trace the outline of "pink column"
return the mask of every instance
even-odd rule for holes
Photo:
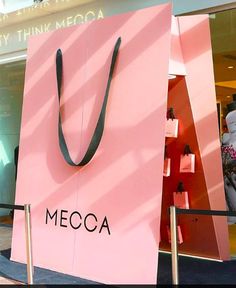
[[[225,196],[224,192],[222,168],[218,123],[217,115],[212,56],[210,32],[208,17],[207,15],[180,17],[179,22],[181,43],[186,70],[187,74],[186,79],[186,83],[191,105],[192,112],[203,168],[209,200],[210,210],[226,210]],[[213,220],[219,252],[219,258],[225,260],[229,259],[229,249],[227,219],[223,217],[213,217]]]

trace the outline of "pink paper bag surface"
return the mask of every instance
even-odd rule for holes
[[[195,154],[187,154],[189,155],[185,154],[187,155],[181,155],[180,158],[180,173],[194,173],[195,171]]]
[[[185,209],[189,209],[189,203],[188,192],[186,191],[182,191],[184,192],[175,192],[173,193],[174,205],[175,206],[179,208]]]
[[[35,36],[30,39],[28,49],[20,143],[18,174],[16,196],[16,203],[21,204],[28,203],[32,204],[32,232],[34,265],[96,281],[109,284],[155,284],[157,270],[163,171],[157,167],[163,167],[168,80],[168,65],[170,45],[171,5],[161,5],[89,23]],[[119,36],[122,40],[109,95],[104,133],[97,151],[91,162],[83,168],[71,167],[63,160],[58,143],[58,100],[56,82],[55,57],[58,47],[63,51],[63,84],[61,104],[63,129],[70,153],[74,161],[79,161],[87,149],[97,121],[105,91],[113,47]],[[15,214],[11,258],[15,261],[25,262],[24,216],[21,211]]]
[[[179,123],[178,119],[168,119],[167,121],[166,119],[166,124],[165,137],[170,137],[177,138],[178,136],[178,121]]]

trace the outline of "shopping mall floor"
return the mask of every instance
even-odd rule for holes
[[[209,261],[179,256],[179,274],[180,284],[196,284],[200,285],[213,284],[236,284],[236,262],[235,260],[224,262]],[[10,261],[10,252],[12,229],[11,221],[7,217],[0,225],[0,285],[15,284],[23,284],[27,282],[26,265]],[[34,284],[69,284],[74,284],[98,284],[98,283],[77,277],[70,276],[45,269],[35,267],[34,272]],[[158,284],[171,284],[171,259],[169,254],[160,253],[159,256]],[[236,255],[236,224],[229,226],[230,243],[231,255]]]

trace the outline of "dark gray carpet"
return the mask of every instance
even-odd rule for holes
[[[208,285],[236,284],[236,261],[216,262],[191,258],[180,256],[179,259],[179,274],[180,284],[188,285],[189,284]],[[53,284],[58,285],[85,285],[100,284],[92,281],[44,269],[35,267],[34,274],[34,284],[51,285]],[[0,275],[4,277],[26,283],[27,279],[26,265],[10,261],[10,249],[0,252]],[[170,285],[172,281],[171,276],[171,256],[167,254],[159,253],[158,282],[159,285]],[[118,271],[114,271],[116,274]]]
[[[236,261],[217,262],[213,261],[203,260],[186,257],[180,256],[179,259],[179,284],[187,285],[188,284],[208,285],[231,284],[236,284]],[[158,279],[158,284],[171,284],[171,256],[167,254],[160,253],[159,256]]]
[[[88,280],[60,273],[36,267],[34,267],[34,284],[50,284],[63,285],[61,284],[68,285],[75,285],[75,284],[79,285],[83,284],[84,285],[98,284],[98,283]],[[27,274],[26,265],[14,262],[9,260],[10,258],[10,249],[0,252],[0,275],[4,277],[22,282],[27,283]]]

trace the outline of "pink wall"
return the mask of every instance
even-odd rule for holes
[[[164,179],[163,187],[161,233],[161,237],[162,241],[160,245],[161,249],[170,250],[166,228],[169,223],[169,216],[165,212],[170,205],[173,205],[173,192],[175,191],[179,181],[182,181],[186,190],[188,191],[190,208],[195,209],[218,210],[226,210],[226,206],[223,179],[217,114],[213,67],[209,23],[207,15],[199,15],[197,16],[191,16],[177,17],[172,23],[172,40],[171,57],[169,70],[178,75],[185,75],[185,77],[179,76],[174,80],[169,80],[168,107],[173,107],[177,118],[179,119],[179,135],[177,139],[173,138],[167,138],[166,141],[168,154],[171,159],[171,176]],[[184,216],[179,216],[179,225],[181,226],[184,242],[179,247],[180,252],[193,255],[228,260],[230,256],[229,253],[229,241],[227,223],[227,219],[223,217],[215,217],[195,215],[186,215]],[[196,172],[188,174],[179,173],[180,157],[186,144],[189,144],[193,152],[196,156]]]
[[[209,210],[227,210],[226,207],[222,167],[219,133],[217,113],[214,78],[209,21],[207,15],[198,15],[198,16],[179,17],[179,24],[181,36],[181,44],[187,73],[186,80],[187,90],[188,90],[197,137],[203,168],[209,200]],[[213,217],[213,221],[214,225],[219,252],[219,258],[226,260],[229,258],[229,253],[228,230],[227,221],[226,217]]]
[[[19,168],[17,183],[16,200],[17,204],[32,203],[32,228],[34,265],[104,283],[156,284],[162,188],[162,175],[163,159],[165,117],[166,113],[168,64],[170,45],[171,9],[170,5],[163,5],[88,23],[33,37],[29,41],[20,143]],[[110,93],[104,134],[98,150],[91,162],[82,169],[71,167],[66,164],[59,150],[57,133],[58,103],[56,87],[55,54],[57,49],[61,47],[64,57],[64,84],[62,100],[63,125],[69,147],[74,160],[79,160],[85,152],[94,128],[104,94],[112,51],[116,40],[120,35],[122,41]],[[55,226],[50,219],[45,225],[47,208],[52,215],[54,211],[68,210],[61,215],[68,219],[73,211],[77,211],[84,217],[89,213],[94,213],[98,220],[98,228],[92,233],[81,227],[75,230],[70,227],[68,220],[62,219],[61,224],[68,227]],[[16,213],[14,224],[12,251],[12,260],[25,262],[25,250],[22,213]],[[110,236],[107,229],[98,232],[105,215],[109,223]],[[92,229],[96,223],[93,217],[87,224]],[[78,225],[79,218],[74,217],[74,225]]]
[[[199,140],[193,116],[189,93],[188,92],[185,77],[180,77],[170,81],[168,99],[168,107],[173,107],[176,115],[179,121],[179,131],[178,138],[167,138],[166,140],[168,155],[171,159],[171,173],[170,177],[164,177],[163,186],[162,211],[161,228],[161,240],[160,248],[164,250],[170,250],[166,226],[169,225],[169,215],[165,213],[170,205],[174,205],[173,200],[173,193],[176,189],[179,181],[182,181],[188,194],[190,209],[200,209],[213,210],[210,204],[209,190],[206,184],[209,176],[205,171],[203,165],[203,158],[199,146]],[[179,247],[179,252],[192,255],[225,260],[229,258],[229,252],[227,226],[226,219],[215,227],[213,220],[211,216],[192,215],[178,215],[178,224],[180,225],[183,237],[183,242]],[[196,158],[195,173],[179,173],[180,163],[180,158],[186,144],[189,144]],[[224,206],[224,190],[219,190],[218,194],[222,201],[221,207],[217,207],[221,210],[227,210]],[[218,130],[217,121],[211,124],[211,130]],[[226,231],[219,240],[218,233],[226,228]],[[224,246],[224,250],[220,251],[219,243]],[[215,221],[222,221],[219,216]],[[210,174],[210,177],[218,177],[218,175],[215,176]],[[209,144],[212,138],[208,137]],[[215,150],[220,148],[216,146]]]
[[[183,57],[183,54],[180,39],[179,22],[178,17],[172,16],[171,33],[171,47],[169,63],[169,74],[172,75],[186,75],[186,69]]]

